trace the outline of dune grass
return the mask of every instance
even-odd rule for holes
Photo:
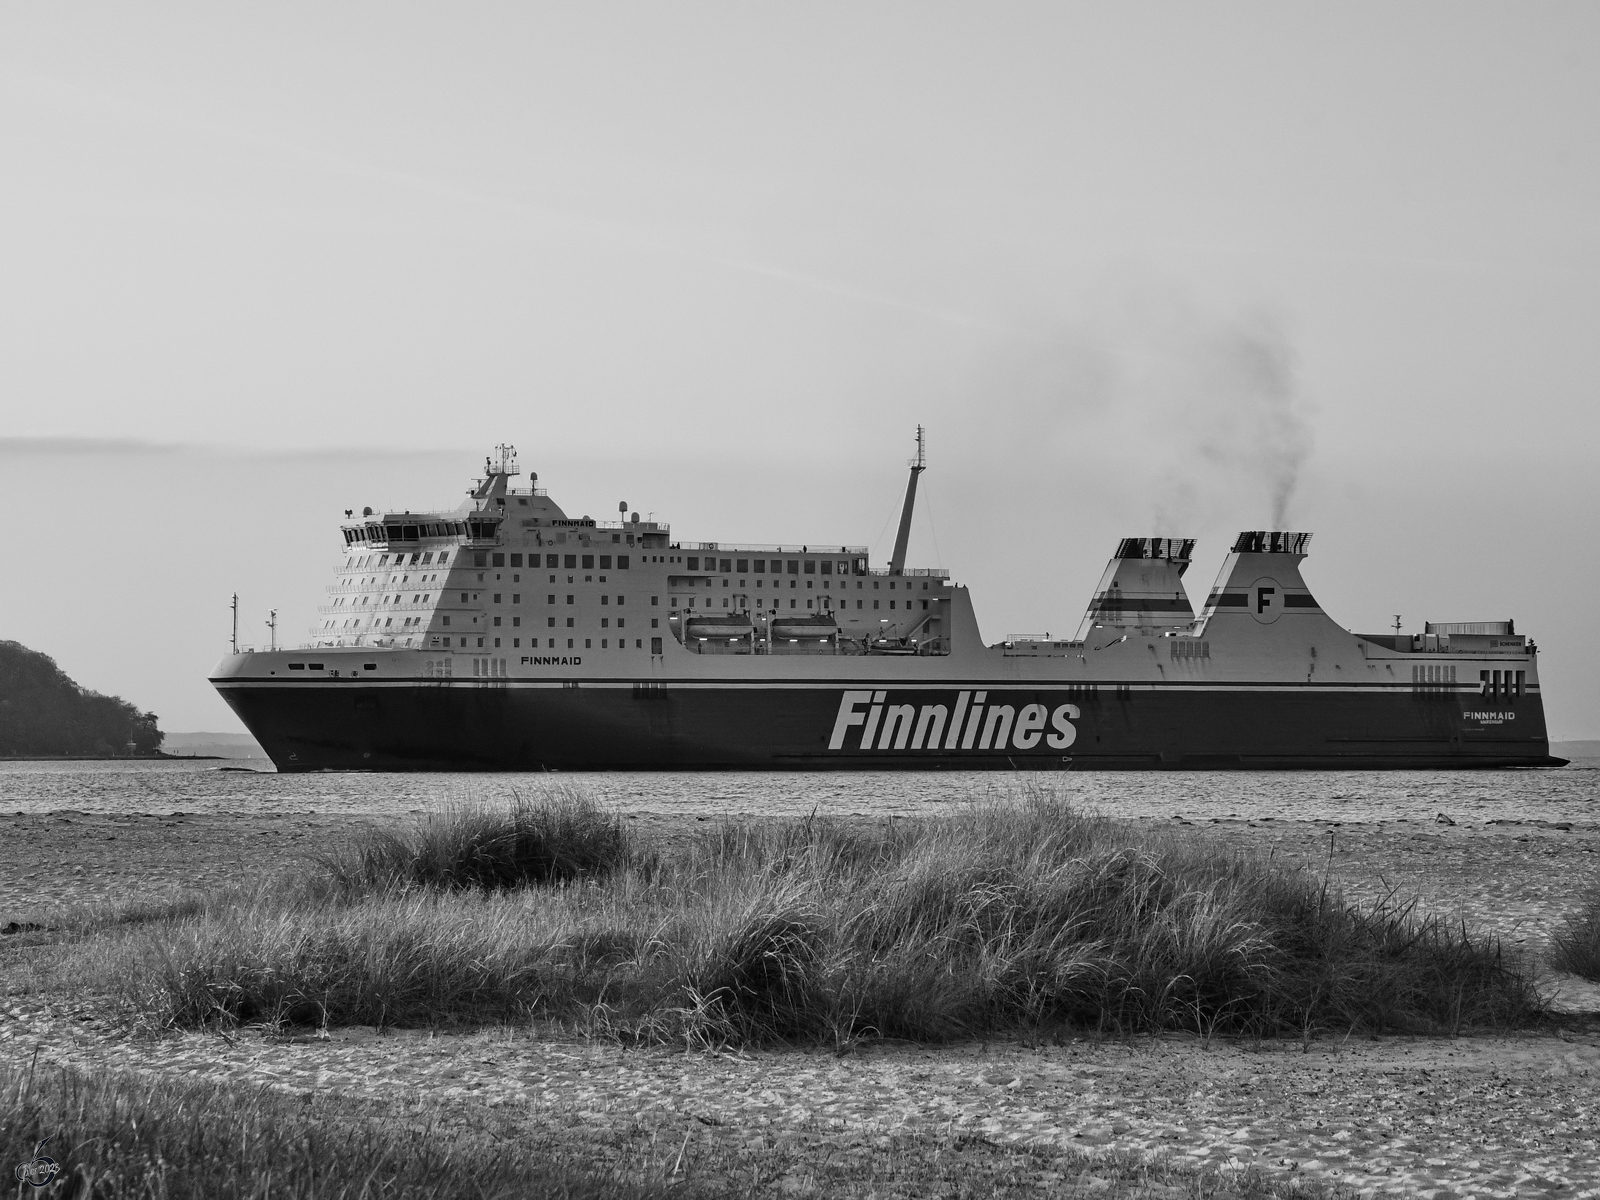
[[[0,1130],[15,1159],[27,1160],[38,1146],[61,1167],[53,1182],[36,1190],[18,1181],[15,1192],[69,1200],[581,1200],[707,1200],[784,1194],[940,1196],[1021,1200],[1049,1191],[1047,1180],[1078,1180],[1069,1194],[1117,1200],[1344,1200],[1346,1191],[1251,1169],[1235,1171],[1168,1156],[998,1144],[966,1131],[879,1138],[869,1153],[841,1148],[822,1130],[787,1136],[698,1137],[658,1141],[646,1127],[617,1127],[602,1163],[592,1143],[528,1129],[512,1114],[446,1102],[397,1105],[331,1093],[289,1095],[256,1087],[187,1081],[161,1076],[38,1066],[25,1062],[0,1062]]]
[[[1595,982],[1600,982],[1600,885],[1590,889],[1581,901],[1580,906],[1553,934],[1551,940],[1550,963],[1558,970],[1574,974]]]
[[[1529,973],[1494,941],[1394,902],[1367,909],[1347,905],[1312,877],[1200,842],[1076,812],[1041,792],[924,819],[869,824],[812,818],[785,822],[720,822],[675,852],[647,853],[582,794],[567,790],[500,810],[454,810],[400,834],[378,833],[334,852],[304,880],[224,893],[159,918],[83,929],[71,951],[81,986],[118,994],[159,1025],[278,1023],[420,1025],[459,1021],[553,1022],[607,1036],[702,1045],[904,1039],[930,1041],[1072,1026],[1127,1033],[1171,1030],[1303,1038],[1325,1030],[1445,1031],[1526,1024],[1540,1009]]]
[[[369,1120],[340,1103],[154,1077],[40,1068],[27,1063],[0,1062],[0,1127],[14,1159],[26,1159],[42,1141],[42,1153],[59,1163],[59,1173],[36,1194],[62,1200],[308,1200],[520,1200],[531,1197],[571,1200],[636,1200],[669,1194],[666,1185],[652,1187],[611,1179],[452,1133],[420,1131],[406,1123]],[[36,1190],[19,1182],[15,1195]]]
[[[546,792],[537,804],[518,799],[508,807],[458,806],[427,817],[408,831],[374,830],[325,854],[318,860],[328,884],[350,895],[408,886],[489,890],[605,878],[629,864],[633,847],[619,818],[603,812],[579,791],[557,787]]]

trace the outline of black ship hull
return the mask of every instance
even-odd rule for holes
[[[1005,770],[1316,769],[1539,767],[1562,764],[1550,756],[1541,699],[1536,693],[1490,701],[1475,692],[1241,684],[1222,686],[1141,685],[1045,686],[976,680],[940,687],[809,682],[644,684],[627,682],[397,681],[380,685],[350,682],[229,682],[221,692],[281,771],[345,770],[434,771],[1001,769]]]

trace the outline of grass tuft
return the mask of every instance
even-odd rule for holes
[[[510,806],[461,805],[429,817],[408,832],[372,831],[317,859],[331,884],[349,894],[359,895],[410,887],[491,890],[604,878],[623,868],[632,858],[631,840],[619,817],[605,813],[587,795],[572,789],[551,789],[536,802],[517,797]]]
[[[801,896],[777,892],[760,896],[730,929],[716,937],[695,970],[688,988],[699,1020],[706,1022],[699,1032],[702,1040],[751,1041],[804,1038],[816,1034],[828,1006],[821,979],[828,937],[825,918],[806,908]]]
[[[1555,969],[1577,975],[1592,981],[1600,982],[1600,886],[1596,886],[1586,894],[1577,910],[1571,914],[1552,936],[1550,958],[1551,964]]]

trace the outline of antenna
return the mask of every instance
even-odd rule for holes
[[[1396,614],[1393,626],[1397,636],[1399,635],[1402,627],[1401,618],[1400,614]]]
[[[266,623],[269,629],[269,645],[271,650],[275,652],[276,646],[275,642],[276,620],[277,609],[272,609]]]
[[[238,653],[237,631],[238,623],[238,597],[236,591],[232,596],[231,602],[232,620],[231,648],[233,655]]]

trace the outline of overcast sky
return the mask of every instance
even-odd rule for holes
[[[971,584],[985,635],[1074,628],[1116,537],[1154,531],[1202,538],[1189,590],[1202,595],[1236,530],[1280,525],[1317,532],[1306,576],[1335,619],[1360,629],[1512,616],[1539,641],[1553,734],[1600,737],[1600,651],[1583,610],[1600,579],[1593,553],[1600,312],[1600,5],[305,5],[9,5],[0,10],[0,481],[7,565],[0,633],[52,654],[80,681],[157,710],[166,729],[237,729],[203,678],[227,643],[226,595],[240,590],[252,631],[273,605],[299,639],[328,580],[343,507],[454,503],[491,444],[511,440],[570,512],[607,516],[624,498],[690,539],[860,541],[884,559],[914,424],[928,424],[931,467],[911,556]]]

